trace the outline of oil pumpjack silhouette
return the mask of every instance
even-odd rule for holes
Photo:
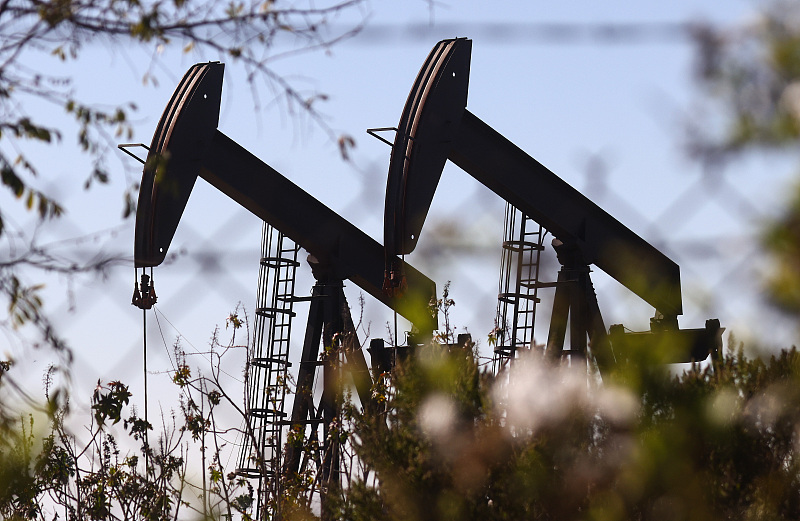
[[[408,276],[408,291],[402,296],[387,296],[383,290],[384,247],[233,141],[217,129],[222,89],[224,65],[218,62],[194,65],[184,76],[165,109],[148,150],[139,195],[135,229],[134,256],[136,269],[157,266],[163,262],[197,178],[202,178],[286,236],[309,253],[308,261],[316,281],[310,297],[286,296],[296,301],[310,300],[308,320],[289,421],[284,419],[283,403],[272,403],[271,407],[245,411],[252,419],[259,418],[276,427],[279,434],[284,426],[302,437],[308,430],[321,441],[320,470],[322,487],[338,480],[339,464],[335,437],[325,435],[336,420],[341,399],[337,376],[339,357],[326,354],[320,361],[320,340],[327,348],[347,337],[356,335],[343,289],[343,280],[350,280],[367,293],[413,323],[421,337],[429,337],[437,327],[437,320],[429,305],[436,293],[433,281],[398,258]],[[247,455],[239,461],[242,474],[262,477],[264,495],[279,495],[280,476],[298,472],[304,458],[297,446],[290,443],[282,455],[279,435],[274,437],[254,436],[273,446],[271,462],[260,461],[258,446],[252,458]],[[356,341],[340,346],[363,407],[370,407],[372,380],[361,347]],[[259,363],[277,367],[285,373],[289,363],[287,351],[280,356],[254,357],[251,369],[258,370]],[[313,387],[317,370],[321,365],[323,369],[323,391],[317,404]],[[374,358],[387,357],[380,343],[373,343]],[[261,264],[281,263],[282,259],[264,258]],[[280,309],[262,309],[264,315],[279,314]],[[151,288],[143,273],[143,287]]]
[[[143,271],[163,263],[196,180],[200,176],[297,245],[277,252],[305,250],[316,281],[309,298],[285,291],[272,299],[273,306],[255,310],[264,317],[295,316],[290,307],[280,308],[276,303],[311,302],[291,410],[284,410],[283,395],[248,411],[247,437],[237,469],[242,475],[259,478],[259,493],[266,499],[279,497],[282,477],[298,472],[310,459],[294,444],[281,445],[287,431],[321,440],[318,457],[321,502],[329,486],[339,480],[339,450],[336,439],[325,434],[334,426],[342,398],[336,374],[344,364],[352,376],[362,407],[374,406],[371,397],[372,376],[357,340],[342,285],[346,279],[414,324],[417,342],[429,339],[439,323],[429,304],[436,295],[434,282],[400,258],[416,247],[445,162],[449,159],[552,234],[561,269],[555,282],[547,283],[517,274],[517,291],[503,294],[502,299],[524,300],[540,287],[556,288],[546,350],[550,356],[593,357],[601,368],[615,362],[614,351],[669,344],[680,346],[671,362],[702,360],[720,349],[722,329],[717,320],[708,320],[704,329],[679,329],[677,317],[682,314],[680,271],[676,264],[466,109],[472,41],[461,38],[439,42],[428,56],[409,94],[392,146],[385,205],[384,247],[218,130],[224,64],[208,63],[194,65],[184,76],[165,109],[149,147],[140,188],[135,230],[134,253],[136,269],[143,269],[142,288],[133,304],[150,308],[156,293]],[[606,331],[588,272],[594,264],[657,309],[648,333],[627,333],[618,325]],[[285,378],[289,362],[287,331],[281,352],[252,355],[250,371],[269,368]],[[392,355],[380,342],[372,341],[370,350],[373,373],[392,370]],[[543,248],[541,242],[531,243],[523,232],[517,239],[506,241],[503,247],[521,254]],[[297,261],[262,251],[261,268],[273,267],[279,274]],[[502,363],[510,363],[522,347],[514,338],[495,350]],[[322,365],[323,390],[318,400],[313,390],[316,371]],[[568,326],[570,331],[570,349],[563,349]],[[320,355],[320,341],[334,353]],[[270,393],[251,386],[250,393]]]
[[[555,236],[553,246],[562,267],[555,283],[530,278],[515,281],[527,291],[501,294],[500,298],[515,299],[536,298],[530,290],[554,286],[555,292],[546,350],[550,357],[572,356],[587,357],[587,338],[592,355],[601,366],[615,362],[613,347],[619,352],[658,346],[669,347],[674,357],[667,362],[701,361],[720,350],[722,329],[717,319],[708,320],[702,329],[679,329],[677,317],[683,313],[679,266],[480,119],[466,108],[472,43],[468,38],[440,41],[433,49],[420,70],[405,104],[392,146],[385,203],[384,233],[386,271],[384,289],[390,295],[402,294],[409,281],[397,256],[410,254],[416,246],[444,166],[448,159]],[[612,326],[610,333],[606,331],[589,274],[591,265],[598,267],[655,308],[649,333],[627,333],[621,325]],[[524,234],[503,245],[519,252],[541,249],[544,245],[527,241]],[[512,337],[508,345],[497,346],[496,354],[506,361],[513,358],[520,347]],[[570,350],[563,349],[568,324],[570,329]]]

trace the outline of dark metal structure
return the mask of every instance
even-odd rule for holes
[[[314,198],[217,129],[224,65],[219,62],[194,65],[186,74],[174,93],[161,118],[149,150],[139,194],[135,232],[134,255],[136,268],[156,266],[163,262],[194,184],[199,176],[296,242],[316,259],[317,266],[326,266],[326,276],[340,280],[351,280],[363,290],[410,320],[423,332],[436,329],[436,318],[429,315],[421,317],[414,310],[427,309],[430,297],[435,293],[435,283],[397,258],[396,263],[404,265],[410,291],[405,295],[395,298],[382,292],[384,252],[383,246]]]
[[[561,355],[569,322],[571,354],[586,355],[588,333],[594,357],[602,363],[610,361],[613,356],[589,275],[589,265],[597,266],[657,309],[649,336],[630,337],[624,344],[641,346],[666,330],[689,349],[673,361],[702,360],[719,345],[721,332],[717,320],[708,321],[704,329],[679,330],[677,318],[682,312],[680,273],[678,265],[466,109],[470,67],[471,40],[460,38],[438,42],[430,53],[416,78],[403,110],[393,144],[387,184],[384,225],[386,254],[385,292],[389,295],[402,294],[408,278],[396,256],[412,252],[415,247],[445,163],[448,159],[548,230],[556,239],[554,245],[562,266],[556,286],[547,350],[554,355]]]
[[[542,282],[540,276],[542,254],[545,248],[544,241],[547,233],[542,226],[509,203],[506,203],[497,308],[494,335],[495,344],[492,368],[495,375],[514,357],[518,349],[529,348],[535,340],[534,336],[536,316],[540,299],[539,290],[554,284]]]
[[[273,469],[281,469],[283,464],[284,420],[286,416],[284,405],[288,384],[290,347],[295,301],[296,271],[300,264],[297,259],[300,247],[265,221],[262,227],[261,252],[255,312],[252,321],[252,340],[246,373],[246,388],[244,409],[250,417],[247,427],[251,429],[249,435],[243,436],[236,468],[237,474],[258,480],[258,489],[264,501],[277,492],[276,474]]]
[[[290,420],[280,420],[278,414],[273,414],[274,421],[301,434],[311,425],[313,434],[320,425],[327,431],[334,420],[339,398],[335,375],[340,370],[337,361],[343,352],[362,406],[370,406],[371,379],[363,353],[354,338],[355,333],[343,289],[343,281],[348,279],[398,313],[411,321],[424,337],[437,328],[437,319],[429,310],[430,299],[435,295],[435,283],[399,259],[393,259],[406,275],[408,290],[403,295],[389,296],[382,291],[384,259],[384,247],[233,141],[217,129],[222,88],[224,65],[218,62],[194,65],[182,79],[165,109],[154,135],[145,165],[140,189],[135,229],[134,259],[137,268],[154,267],[164,260],[197,177],[201,177],[272,226],[307,251],[316,282],[310,298],[310,308]],[[322,486],[337,480],[338,452],[334,438],[323,435]],[[301,451],[290,445],[282,469],[270,469],[286,473],[296,472],[301,464]],[[312,389],[317,366],[323,366],[324,388],[319,404],[315,405]],[[320,338],[329,347],[341,342],[340,350],[333,349],[319,361]]]

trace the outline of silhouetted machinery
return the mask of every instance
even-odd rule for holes
[[[161,118],[150,146],[141,184],[136,218],[134,256],[136,269],[156,266],[163,262],[197,177],[201,177],[305,249],[316,281],[310,297],[295,297],[288,292],[283,298],[311,301],[291,415],[287,421],[281,400],[246,412],[274,425],[288,427],[301,435],[310,431],[323,448],[318,455],[322,487],[338,479],[339,463],[335,437],[326,435],[337,413],[339,394],[337,379],[339,353],[343,353],[362,405],[370,406],[372,382],[361,347],[354,339],[355,331],[343,290],[343,281],[348,279],[414,324],[422,337],[429,336],[437,327],[437,319],[428,306],[435,295],[435,283],[411,266],[397,259],[407,277],[409,291],[401,296],[387,296],[382,290],[385,248],[233,141],[217,129],[222,88],[224,65],[219,62],[194,65],[178,85]],[[245,456],[240,463],[240,473],[268,479],[266,494],[275,494],[281,473],[297,472],[304,456],[295,445],[287,445],[285,457],[280,465],[280,440],[266,440],[277,447],[272,461],[256,461]],[[252,364],[272,364],[285,369],[289,363],[285,350],[281,356],[253,359]],[[323,391],[316,405],[313,390],[316,368],[323,366]],[[295,262],[284,257],[263,257],[261,264],[282,264]],[[288,311],[275,308],[258,308],[257,312],[267,315]],[[320,339],[328,347],[342,344],[320,356]],[[143,290],[149,295],[150,285],[143,276]],[[137,305],[148,303],[140,291]],[[324,430],[321,437],[316,433],[320,425]]]
[[[588,346],[592,356],[601,366],[615,361],[615,352],[659,348],[670,351],[668,362],[701,361],[720,348],[722,331],[718,320],[709,320],[702,329],[679,329],[677,317],[683,313],[679,266],[466,109],[472,40],[461,38],[439,42],[430,53],[416,78],[403,110],[392,147],[385,203],[385,227],[386,269],[384,289],[389,295],[401,295],[410,282],[397,255],[412,253],[417,243],[445,163],[448,159],[554,235],[553,245],[561,266],[556,283],[543,283],[533,276],[522,282],[529,287],[555,286],[555,293],[546,351],[554,358],[565,354],[586,357]],[[649,333],[628,333],[620,326],[612,326],[610,333],[606,331],[590,278],[590,265],[597,266],[656,309]],[[507,242],[507,247],[536,249],[543,247],[522,237]],[[498,355],[506,359],[513,359],[519,346],[513,343],[497,348]],[[570,350],[563,350],[568,326],[570,333]]]
[[[540,224],[537,232],[521,230],[506,240],[503,247],[522,254],[542,251],[543,227],[555,237],[553,244],[562,267],[555,282],[541,282],[531,260],[525,277],[517,270],[516,290],[501,293],[503,299],[537,298],[529,292],[545,286],[556,288],[546,350],[552,357],[590,355],[602,366],[613,363],[620,353],[656,347],[671,349],[671,362],[702,360],[720,348],[722,331],[717,320],[709,320],[702,329],[679,329],[678,317],[682,312],[680,273],[677,265],[466,109],[471,47],[468,38],[438,42],[420,70],[404,108],[392,148],[385,204],[385,248],[217,130],[224,68],[219,62],[194,65],[184,76],[165,109],[152,140],[142,178],[136,218],[134,256],[137,270],[142,268],[142,286],[135,289],[134,304],[147,309],[155,303],[155,293],[144,271],[163,262],[198,175],[279,231],[275,245],[262,249],[261,268],[274,267],[276,290],[268,304],[259,304],[256,315],[273,319],[273,329],[290,327],[276,318],[295,314],[286,302],[311,301],[290,417],[285,419],[283,392],[268,396],[246,412],[266,424],[258,443],[271,444],[269,461],[251,459],[246,446],[239,463],[239,473],[261,479],[262,494],[277,494],[281,475],[298,471],[310,457],[291,443],[281,461],[281,432],[285,427],[321,441],[322,449],[317,457],[323,502],[325,485],[338,480],[339,454],[335,437],[324,435],[335,420],[340,398],[336,375],[341,358],[347,365],[363,407],[370,407],[372,379],[356,336],[342,286],[347,279],[413,323],[421,337],[429,337],[438,326],[428,304],[435,295],[435,283],[398,257],[415,248],[447,158],[522,212],[523,220]],[[603,270],[657,309],[648,333],[627,333],[618,325],[606,331],[589,275],[591,264]],[[292,282],[298,246],[305,249],[316,281],[310,297],[295,297]],[[252,368],[270,368],[285,376],[288,365],[288,329],[276,337],[283,347],[251,358]],[[381,371],[392,368],[385,351],[376,342],[371,363]],[[495,350],[505,362],[512,361],[521,345],[514,339]],[[312,391],[316,368],[323,366],[323,389],[318,401]],[[335,348],[320,355],[320,341]],[[563,350],[568,328],[570,332],[570,350]],[[265,244],[274,240],[265,228]],[[252,394],[261,392],[257,385],[248,389]],[[284,237],[296,244],[284,245]]]

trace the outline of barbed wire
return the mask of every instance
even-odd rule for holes
[[[401,24],[371,23],[362,28],[350,44],[379,44],[392,45],[405,42],[430,41],[441,36],[467,35],[484,43],[501,44],[531,44],[564,45],[590,43],[597,44],[626,45],[661,43],[685,43],[691,40],[697,32],[707,26],[703,23],[693,22],[572,23],[546,22],[514,23],[506,22],[484,22],[480,23],[421,23]],[[330,30],[336,34],[335,24]]]

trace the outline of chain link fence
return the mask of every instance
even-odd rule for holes
[[[174,344],[186,352],[191,366],[208,368],[208,342],[217,327],[222,336],[231,334],[225,323],[230,312],[253,317],[260,256],[260,221],[200,181],[183,217],[166,264],[154,270],[154,282],[159,301],[154,310],[145,314],[130,305],[135,278],[132,263],[133,223],[113,224],[111,229],[84,216],[67,215],[41,232],[54,240],[65,237],[84,237],[61,245],[65,258],[91,259],[101,251],[121,259],[98,278],[45,274],[47,309],[57,329],[73,349],[72,377],[77,405],[85,405],[96,380],[119,380],[130,384],[136,404],[143,393],[143,341],[146,337],[151,413],[176,407],[170,372],[175,366]],[[769,268],[760,244],[760,227],[775,212],[774,199],[764,197],[765,183],[776,192],[785,180],[742,180],[734,165],[710,164],[670,178],[658,208],[642,205],[637,187],[627,186],[629,175],[610,153],[580,153],[583,161],[572,171],[571,184],[586,196],[670,257],[681,267],[685,312],[680,325],[686,328],[702,327],[707,318],[719,318],[724,327],[750,346],[786,347],[791,344],[795,326],[768,306],[760,289],[764,271]],[[500,269],[504,202],[452,165],[447,166],[418,248],[405,259],[435,281],[440,292],[449,280],[454,305],[449,322],[458,333],[470,331],[487,363],[493,355],[486,336],[494,327]],[[358,182],[346,198],[333,201],[318,197],[375,238],[381,240],[386,161],[373,158],[351,172]],[[591,273],[606,326],[620,322],[635,330],[647,329],[653,309],[597,269]],[[379,303],[362,294],[355,285],[346,283],[346,292],[363,346],[373,337],[398,338],[402,344],[407,326]],[[9,350],[25,367],[31,389],[36,387],[48,358],[44,351],[32,351],[10,341]],[[546,338],[553,292],[541,291],[533,340],[542,344]],[[289,360],[298,360],[305,326],[305,305],[297,305]],[[243,354],[226,359],[226,377],[235,390],[242,382]],[[66,208],[91,207],[91,197],[107,196],[66,191],[59,199]],[[313,279],[302,252],[297,284],[298,296],[310,295]],[[559,266],[550,247],[543,254],[541,280],[555,280]],[[667,32],[685,34],[685,29],[669,27]]]
[[[786,346],[793,329],[763,301],[760,282],[766,266],[760,244],[758,224],[768,217],[773,208],[761,208],[759,201],[727,178],[723,169],[707,169],[695,179],[686,179],[659,216],[644,215],[628,202],[631,196],[613,189],[614,169],[600,156],[593,156],[582,173],[585,186],[577,186],[588,198],[636,230],[681,266],[685,313],[681,320],[681,327],[702,327],[706,318],[718,318],[742,340],[762,334],[766,345]],[[202,202],[190,204],[178,230],[167,264],[154,270],[155,288],[160,301],[147,319],[148,371],[160,374],[173,368],[172,347],[178,337],[188,354],[204,352],[215,327],[225,334],[225,320],[230,312],[253,316],[258,269],[260,221],[246,211],[216,198],[212,204],[218,217],[212,229],[197,229],[193,215],[206,211]],[[461,192],[451,200],[437,198],[417,250],[406,259],[436,281],[439,292],[448,281],[455,304],[449,322],[459,332],[470,331],[487,360],[492,356],[486,337],[494,326],[500,266],[504,202],[461,172],[448,166],[441,189],[446,192],[451,184],[458,184]],[[142,312],[130,305],[135,276],[130,264],[132,222],[76,245],[79,257],[90,259],[96,244],[123,259],[94,280],[53,275],[48,283],[47,305],[58,329],[74,349],[74,381],[119,380],[134,383],[142,381]],[[592,274],[605,324],[622,323],[633,329],[646,329],[652,309],[597,269]],[[364,345],[370,337],[398,336],[402,343],[406,326],[401,319],[396,332],[393,314],[379,303],[364,295],[351,283],[345,285],[349,302]],[[375,229],[377,193],[383,188],[366,185],[340,212]],[[546,340],[552,292],[542,291],[534,339],[540,343]],[[541,280],[555,280],[559,266],[550,247],[542,259]],[[314,281],[305,262],[298,271],[298,295],[307,296]],[[305,324],[304,308],[299,305],[292,350],[296,360]],[[56,225],[61,233],[81,234],[81,225],[66,217]],[[727,229],[735,232],[717,233],[713,223],[728,219]],[[690,225],[696,218],[708,223],[701,228]],[[234,375],[242,368],[227,368]],[[702,214],[711,212],[711,223]]]

